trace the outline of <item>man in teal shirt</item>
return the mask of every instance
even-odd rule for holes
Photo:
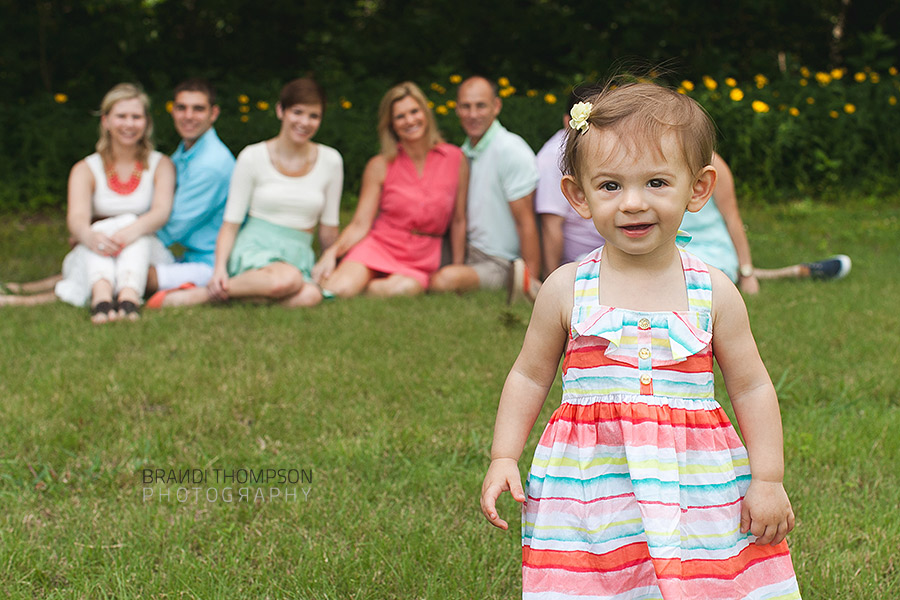
[[[191,79],[176,85],[172,110],[174,125],[182,140],[172,157],[176,170],[177,183],[171,215],[166,225],[156,233],[165,246],[179,245],[185,250],[179,261],[169,264],[164,259],[151,268],[148,277],[148,292],[173,289],[188,284],[200,286],[205,285],[212,273],[216,240],[222,221],[229,184],[235,160],[231,152],[218,137],[213,126],[219,114],[219,108],[215,103],[215,90],[205,80]],[[150,305],[161,304],[164,292],[156,295]]]

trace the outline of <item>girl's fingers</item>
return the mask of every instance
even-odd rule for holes
[[[750,514],[748,509],[744,505],[741,510],[740,525],[740,530],[742,534],[746,534],[750,530],[751,524]]]

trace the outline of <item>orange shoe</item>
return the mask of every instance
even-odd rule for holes
[[[195,284],[188,282],[177,287],[166,290],[161,290],[156,292],[149,298],[145,304],[146,308],[151,309],[158,309],[163,307],[163,303],[167,294],[173,291],[191,289],[197,287]]]

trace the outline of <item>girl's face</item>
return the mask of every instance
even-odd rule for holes
[[[295,104],[283,110],[280,105],[276,106],[276,114],[282,121],[281,133],[287,136],[294,143],[300,144],[310,141],[317,131],[322,121],[322,104]]]
[[[612,131],[593,128],[583,135],[588,137],[580,149],[583,153],[579,158],[582,167],[579,182],[567,175],[563,180],[563,190],[570,203],[582,217],[592,219],[598,231],[612,247],[632,255],[644,255],[674,244],[676,234],[686,210],[697,211],[706,203],[715,185],[715,170],[707,165],[695,176],[687,166],[675,135],[670,134],[661,139],[660,152],[655,152],[651,143],[625,143]]]
[[[139,143],[146,132],[147,120],[143,104],[138,98],[117,101],[112,107],[109,112],[101,117],[101,123],[105,130],[109,132],[113,143],[125,146],[133,146]]]
[[[417,141],[423,138],[427,131],[427,120],[424,111],[417,101],[410,96],[407,96],[393,103],[392,110],[391,125],[400,142],[408,143]]]

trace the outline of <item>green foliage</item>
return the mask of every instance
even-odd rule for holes
[[[774,199],[800,193],[841,195],[843,186],[875,192],[897,186],[898,142],[890,133],[898,128],[896,106],[884,103],[896,93],[896,78],[886,70],[898,65],[899,0],[818,0],[734,2],[715,6],[666,0],[498,0],[492,3],[452,0],[417,3],[404,0],[269,1],[241,0],[40,0],[32,3],[0,0],[0,126],[0,210],[27,210],[64,204],[66,175],[73,163],[93,149],[95,124],[90,117],[104,91],[120,81],[141,81],[153,96],[161,149],[171,153],[177,141],[163,107],[174,84],[190,76],[211,78],[221,89],[223,115],[217,127],[233,152],[278,132],[272,109],[279,87],[289,79],[312,72],[332,97],[319,140],[335,147],[345,156],[347,193],[356,193],[365,161],[377,150],[374,115],[379,98],[393,83],[409,79],[421,84],[439,108],[455,96],[450,74],[508,77],[517,91],[506,98],[502,121],[537,149],[558,126],[569,86],[633,66],[662,65],[676,76],[698,82],[705,73],[720,82],[719,99],[698,89],[697,94],[720,125],[722,154],[732,162],[740,188]],[[882,83],[860,86],[847,79],[820,88],[810,77],[808,90],[797,85],[799,65],[827,72],[835,68],[880,74]],[[736,77],[748,100],[730,107],[721,84],[725,77]],[[451,142],[463,141],[451,107],[438,121]],[[754,114],[747,107],[754,98],[770,105],[769,114]],[[759,90],[750,82],[755,74],[764,73],[772,82]],[[241,114],[237,96],[250,96],[250,112]],[[781,104],[801,110],[796,119],[786,119]],[[541,102],[547,92],[559,97],[558,106]],[[853,116],[842,112],[846,102],[858,108]],[[52,101],[60,93],[68,98],[63,104]],[[817,102],[812,108],[804,103],[808,95]],[[840,119],[831,120],[829,110],[838,110]],[[267,111],[255,106],[261,100],[269,103]]]
[[[92,327],[85,311],[60,304],[31,308],[0,308],[2,418],[0,422],[0,595],[6,599],[84,598],[496,599],[520,596],[519,506],[504,494],[499,509],[512,531],[493,530],[479,513],[477,496],[485,473],[500,390],[522,342],[530,308],[523,304],[507,307],[501,292],[385,300],[337,300],[306,311],[247,305],[147,311],[140,322]],[[761,294],[746,299],[757,344],[779,393],[785,432],[786,484],[798,521],[788,540],[805,600],[896,598],[900,487],[900,357],[889,345],[900,325],[895,299],[900,295],[900,208],[873,198],[837,204],[797,200],[773,206],[749,202],[742,209],[757,266],[773,267],[844,251],[855,259],[850,276],[838,282],[763,281]],[[224,503],[177,501],[173,484],[170,499],[143,500],[142,468],[258,469],[263,467],[312,469],[309,499]],[[61,218],[36,220],[7,215],[0,222],[0,260],[7,278],[46,276],[63,254],[65,228]],[[560,401],[560,381],[555,382],[519,466],[526,471],[541,430]],[[724,386],[718,377],[717,398],[729,410]],[[888,341],[887,345],[871,342],[873,328]]]

